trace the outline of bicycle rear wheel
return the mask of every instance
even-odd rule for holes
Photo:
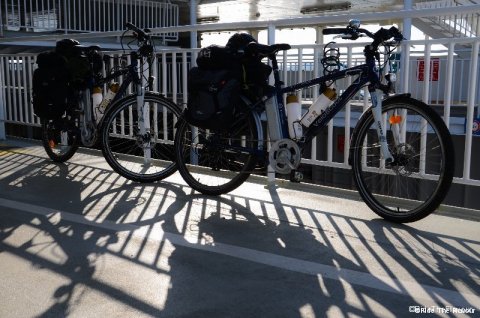
[[[178,128],[175,138],[175,150],[178,162],[178,170],[189,186],[201,193],[209,195],[218,195],[230,192],[242,184],[249,176],[255,166],[260,145],[257,126],[252,114],[248,112],[237,117],[234,122],[227,131],[221,131],[209,130],[189,125],[186,121],[182,120]]]
[[[454,165],[454,150],[450,134],[442,119],[434,110],[423,103],[405,96],[399,96],[385,101],[382,110],[388,146],[394,158],[394,162],[388,165],[382,157],[380,146],[372,111],[370,110],[361,118],[353,133],[351,147],[351,160],[355,183],[360,194],[367,205],[377,214],[388,220],[400,223],[416,221],[425,217],[434,211],[444,199],[452,182]]]
[[[75,118],[69,115],[65,115],[60,118],[54,120],[52,119],[42,119],[42,144],[46,152],[50,159],[56,162],[64,162],[70,159],[74,155],[78,148],[78,127]]]
[[[173,144],[175,127],[181,112],[177,105],[157,93],[147,92],[145,96],[145,107],[149,108],[150,130],[142,133],[140,118],[137,108],[136,95],[127,96],[108,109],[103,120],[101,131],[102,141],[102,151],[105,158],[114,171],[126,178],[138,182],[151,182],[161,180],[173,174],[176,170],[175,158]]]

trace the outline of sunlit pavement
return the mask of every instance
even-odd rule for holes
[[[219,197],[209,197],[198,194],[185,185],[177,173],[165,181],[153,184],[137,184],[120,177],[109,168],[100,153],[83,150],[63,165],[49,161],[39,143],[9,139],[0,143],[0,317],[313,317],[480,317],[480,211],[465,211],[444,207],[441,212],[413,224],[398,225],[382,221],[360,201],[356,193],[317,186],[278,183],[274,186],[266,186],[265,179],[255,177],[232,193]]]

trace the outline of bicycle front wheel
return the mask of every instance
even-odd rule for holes
[[[260,146],[257,126],[252,113],[248,112],[237,117],[233,123],[227,131],[208,130],[190,125],[183,119],[178,128],[175,139],[175,149],[178,162],[178,170],[189,186],[203,194],[212,195],[218,195],[230,192],[242,184],[249,176],[255,166]]]
[[[350,154],[355,183],[360,194],[367,205],[377,214],[388,220],[400,223],[416,221],[425,217],[434,211],[441,203],[446,196],[453,179],[454,159],[454,150],[450,134],[441,117],[431,108],[419,101],[405,96],[393,98],[384,102],[382,111],[388,146],[390,151],[394,158],[394,163],[386,163],[382,156],[376,126],[371,109],[360,119],[353,133]]]
[[[181,111],[177,105],[157,93],[147,92],[144,99],[145,103],[140,112],[137,104],[136,95],[127,96],[110,107],[107,111],[103,120],[101,131],[102,141],[102,153],[112,169],[127,179],[138,182],[151,182],[161,180],[176,172],[176,167],[173,143],[176,124]],[[141,120],[146,118],[147,122]]]
[[[46,152],[50,159],[56,162],[64,162],[70,159],[76,152],[78,148],[78,141],[79,137],[78,132],[79,130],[74,117],[68,115],[64,115],[60,118],[54,119],[42,119],[42,144]]]

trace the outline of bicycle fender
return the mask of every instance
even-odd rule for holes
[[[389,96],[388,96],[384,99],[383,99],[382,103],[386,102],[387,101],[394,101],[395,99],[407,97],[407,98],[411,98],[411,94],[409,93],[404,93],[400,94],[397,94]]]

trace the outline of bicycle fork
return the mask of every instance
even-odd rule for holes
[[[377,129],[377,133],[382,155],[386,163],[393,163],[394,159],[388,147],[386,135],[386,123],[384,123],[382,113],[382,101],[383,91],[379,89],[376,89],[372,91],[369,90],[372,102],[372,111],[374,119]],[[393,125],[393,135],[396,145],[400,140],[400,131],[398,125]]]
[[[149,106],[145,104],[144,100],[145,98],[144,87],[139,85],[136,101],[137,101],[137,111],[139,118],[138,120],[139,124],[139,132],[140,138],[139,142],[141,142],[144,153],[144,163],[147,164],[151,162],[151,136],[150,117]]]
[[[146,81],[143,75],[142,70],[139,70],[140,82],[137,86],[137,97],[136,97],[139,128],[140,142],[142,146],[144,153],[144,163],[148,165],[151,161],[151,138],[150,115],[150,109],[149,105],[145,105],[145,93]],[[143,62],[140,68],[143,69]]]

